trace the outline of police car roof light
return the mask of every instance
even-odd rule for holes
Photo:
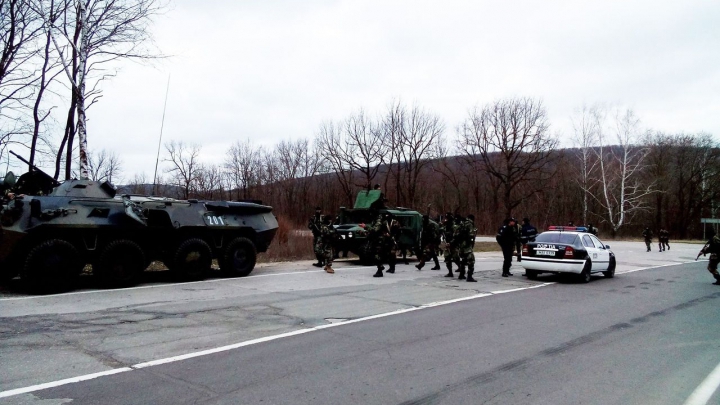
[[[578,226],[550,226],[549,225],[548,230],[553,231],[572,231],[583,232],[587,232],[587,228],[586,227]]]

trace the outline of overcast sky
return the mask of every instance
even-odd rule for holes
[[[720,0],[488,1],[484,0],[402,1],[385,0],[315,1],[172,0],[170,8],[152,27],[157,47],[170,58],[150,66],[127,62],[116,77],[103,85],[104,96],[89,112],[88,143],[91,150],[107,149],[116,152],[124,163],[125,180],[142,171],[152,180],[168,76],[170,83],[162,143],[172,140],[202,144],[202,161],[220,164],[233,141],[250,137],[257,144],[272,145],[284,139],[313,138],[322,121],[343,119],[360,108],[373,115],[382,112],[393,98],[418,104],[442,117],[450,137],[471,108],[501,98],[523,96],[543,98],[553,132],[567,139],[571,134],[570,116],[577,107],[598,102],[633,108],[645,128],[670,132],[708,132],[720,136]]]

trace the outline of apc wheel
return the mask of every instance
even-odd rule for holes
[[[590,260],[586,260],[586,261],[582,271],[580,275],[580,279],[582,283],[586,283],[590,282],[591,278],[591,272],[592,264]]]
[[[243,237],[239,237],[232,240],[223,252],[220,265],[222,271],[226,276],[233,277],[245,277],[251,273],[256,263],[257,254],[255,246],[250,239]]]
[[[93,273],[100,279],[102,284],[107,287],[125,287],[134,285],[138,283],[140,276],[147,266],[144,252],[138,244],[129,240],[116,240],[107,245],[103,250],[96,265],[93,269]]]
[[[76,248],[69,242],[58,239],[52,239],[42,242],[30,250],[20,275],[22,280],[34,292],[49,292],[68,288],[75,280],[82,270],[82,263],[79,259],[80,255]]]
[[[610,258],[610,263],[608,267],[608,270],[603,272],[603,275],[608,278],[613,278],[615,274],[616,264],[615,256]]]
[[[203,279],[210,270],[212,263],[212,252],[210,246],[202,239],[195,238],[188,239],[181,243],[175,251],[170,268],[170,270],[183,279],[196,280]]]
[[[534,270],[526,270],[526,274],[528,279],[531,280],[536,280],[538,277],[538,272]]]

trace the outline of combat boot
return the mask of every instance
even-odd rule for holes
[[[383,277],[383,273],[381,269],[379,267],[377,271],[373,276],[374,277]]]
[[[435,265],[431,270],[440,270],[441,267],[440,266],[439,261],[437,257],[434,257],[434,261]]]
[[[420,261],[415,267],[419,270],[421,270],[424,266],[425,262],[424,261]]]
[[[459,275],[458,279],[461,280],[466,280],[465,271],[464,267],[461,267],[459,270]]]
[[[390,265],[389,269],[385,272],[393,274],[395,273],[395,267],[394,265]]]
[[[452,269],[452,264],[450,263],[446,263],[446,266],[448,270],[448,274],[445,275],[445,277],[454,277],[454,275]]]
[[[468,270],[467,277],[467,282],[477,282],[477,280],[472,277],[473,273],[474,273],[474,269],[473,268],[469,268]]]
[[[325,265],[324,269],[327,273],[334,274],[334,270],[331,266],[331,264],[326,264],[328,265]]]
[[[716,285],[720,285],[720,275],[714,275],[715,281],[716,279],[715,283],[712,284]]]

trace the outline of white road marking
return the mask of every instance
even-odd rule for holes
[[[311,328],[303,329],[255,339],[201,351],[140,363],[127,367],[119,368],[97,373],[91,374],[15,389],[0,392],[0,398],[12,396],[46,389],[83,381],[109,375],[155,366],[226,351],[292,336],[304,334],[320,330],[376,319],[397,315],[429,308],[511,292],[515,292],[543,287],[556,283],[545,283],[509,290],[493,291],[450,300],[435,302],[375,315],[340,322],[321,325]]]
[[[719,364],[694,391],[682,405],[706,405],[720,385],[720,364]]]

